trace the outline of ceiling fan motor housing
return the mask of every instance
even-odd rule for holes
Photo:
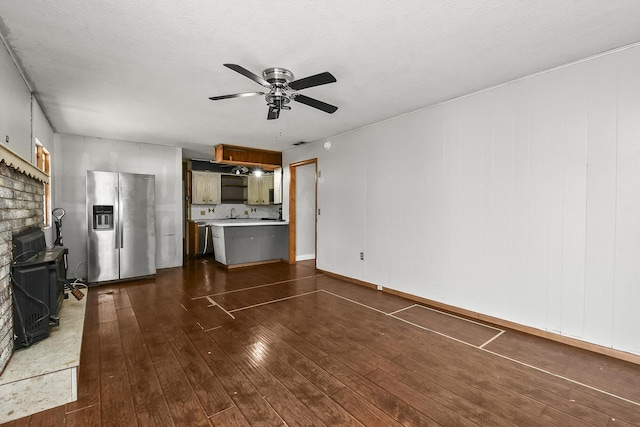
[[[279,86],[286,86],[290,82],[294,80],[294,76],[292,72],[284,68],[276,67],[272,67],[264,70],[262,74],[265,80],[274,85]]]
[[[265,95],[265,99],[270,107],[281,109],[288,109],[291,107],[285,107],[285,105],[289,103],[291,99],[290,89],[288,87],[288,83],[294,79],[294,76],[292,72],[286,69],[278,67],[272,67],[264,70],[262,74],[265,80],[269,82],[272,86],[270,92]]]

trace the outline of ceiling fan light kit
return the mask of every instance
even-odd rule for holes
[[[241,66],[236,64],[223,64],[228,68],[241,74],[268,89],[268,92],[249,92],[234,94],[210,97],[209,100],[221,100],[225,99],[260,95],[264,95],[268,108],[267,120],[279,119],[280,110],[291,110],[291,106],[287,105],[293,100],[328,113],[332,114],[337,111],[338,107],[298,93],[297,91],[303,89],[326,84],[336,82],[335,77],[328,72],[321,73],[300,79],[295,80],[293,73],[287,69],[279,67],[273,67],[265,69],[262,73],[262,78]]]

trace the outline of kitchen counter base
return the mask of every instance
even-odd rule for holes
[[[281,224],[232,226],[211,225],[214,247],[214,253],[216,261],[226,266],[245,266],[249,264],[288,260],[288,224]]]

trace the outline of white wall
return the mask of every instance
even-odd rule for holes
[[[315,259],[315,231],[316,177],[316,164],[308,164],[296,167],[296,260],[306,260]]]
[[[32,163],[35,164],[36,160],[35,150],[36,146],[36,139],[40,142],[45,149],[50,153],[52,160],[54,157],[54,133],[42,109],[36,99],[32,97],[31,117],[32,115],[31,142]],[[53,216],[51,216],[51,224],[44,228],[45,237],[48,246],[51,246],[55,240],[55,229]],[[52,174],[50,177],[50,189],[53,190],[53,182],[55,178]],[[53,203],[55,196],[51,190],[50,198]],[[51,206],[52,210],[56,206]]]
[[[87,245],[86,197],[86,170],[114,171],[130,173],[155,174],[156,190],[156,268],[168,268],[182,265],[183,247],[183,218],[182,195],[181,149],[151,144],[122,141],[72,135],[55,134],[55,152],[53,166],[55,198],[54,205],[65,209],[66,214],[62,221],[63,225],[63,243],[69,250],[69,277],[74,277],[76,267],[80,265],[77,271],[79,277],[86,277],[86,263],[79,264],[86,260]]]
[[[35,138],[51,153],[53,152],[53,137],[54,133],[45,115],[37,101],[30,91],[8,51],[4,42],[0,39],[0,142],[31,164],[36,164],[35,151]],[[53,234],[51,226],[44,229],[47,245],[53,244]],[[5,141],[9,136],[9,143]]]
[[[631,47],[472,95],[332,138],[331,150],[323,149],[322,142],[306,145],[284,153],[285,164],[316,157],[322,176],[319,180],[318,268],[485,314],[640,355],[640,339],[636,329],[640,322],[640,97],[640,47]],[[359,251],[365,251],[365,261],[359,261]]]
[[[21,76],[2,39],[0,39],[0,142],[27,161],[32,163],[31,138],[31,93]],[[5,143],[8,135],[10,143]]]

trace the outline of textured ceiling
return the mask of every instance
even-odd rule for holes
[[[221,143],[284,150],[296,142],[318,140],[546,69],[640,41],[640,2],[636,0],[509,0],[499,1],[455,0],[411,0],[391,2],[387,0],[264,1],[162,0],[147,1],[1,0],[0,5],[0,29],[56,132],[182,146],[187,157],[212,157],[211,146]],[[306,89],[302,93],[340,107],[333,116],[296,102],[276,120],[266,121],[267,107],[262,96],[210,102],[208,96],[262,90],[256,83],[222,66],[223,62],[239,64],[259,75],[264,68],[275,66],[288,68],[299,78],[329,70],[337,79],[337,83]]]

